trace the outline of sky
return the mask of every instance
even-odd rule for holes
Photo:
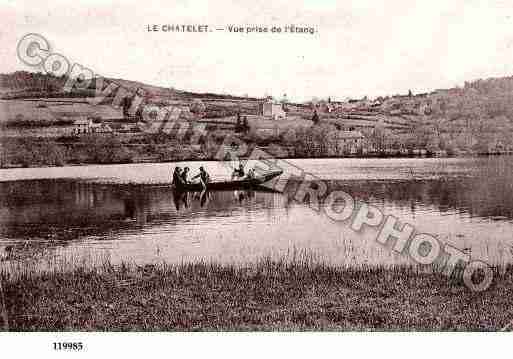
[[[99,75],[138,81],[160,86],[192,91],[257,96],[272,95],[280,98],[285,92],[289,99],[303,101],[313,97],[339,99],[407,93],[409,89],[416,93],[457,86],[474,79],[513,75],[513,1],[435,1],[371,1],[367,0],[349,1],[317,0],[292,1],[236,0],[197,1],[179,0],[151,1],[55,1],[0,0],[0,33],[0,72],[4,73],[19,70],[36,70],[20,62],[16,55],[17,42],[27,33],[40,33],[50,42],[52,51],[62,54],[72,62],[91,68]],[[290,25],[315,27],[316,34],[268,33],[238,34],[227,31],[228,26],[283,26]],[[200,33],[147,32],[147,26],[154,24],[204,24],[226,30]]]

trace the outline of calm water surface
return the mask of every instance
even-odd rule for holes
[[[4,265],[20,261],[35,261],[45,266],[63,259],[128,261],[140,264],[166,261],[173,263],[200,260],[243,263],[255,261],[265,256],[283,257],[305,252],[331,263],[350,266],[406,263],[409,259],[375,243],[376,230],[371,229],[358,233],[352,231],[347,222],[338,223],[313,210],[305,203],[299,203],[291,199],[287,190],[283,194],[263,191],[219,191],[203,196],[191,193],[179,196],[165,185],[175,164],[167,163],[0,170],[0,256]],[[495,157],[474,159],[325,159],[289,160],[291,164],[327,181],[330,187],[344,190],[359,200],[369,202],[415,227],[419,231],[435,235],[441,240],[465,251],[474,258],[494,263],[513,262],[513,157]],[[229,176],[228,167],[212,162],[205,165],[213,177],[222,178]],[[181,163],[180,167],[188,164],[194,174],[201,163]]]

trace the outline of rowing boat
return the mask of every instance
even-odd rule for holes
[[[259,186],[282,174],[284,172],[281,170],[273,170],[258,175],[251,179],[247,178],[238,179],[226,181],[214,181],[207,183],[207,190],[224,190],[241,189],[254,188]],[[181,191],[200,191],[204,190],[204,189],[201,183],[190,183],[186,184],[183,184],[179,186],[174,186],[175,189]]]

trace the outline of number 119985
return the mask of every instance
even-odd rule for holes
[[[82,342],[54,342],[53,345],[53,349],[57,351],[79,351],[83,350],[84,347]]]

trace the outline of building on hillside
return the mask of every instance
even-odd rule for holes
[[[418,110],[418,114],[421,115],[428,115],[432,112],[431,105],[431,101],[425,101],[421,103]]]
[[[107,124],[105,123],[93,123],[91,126],[91,132],[97,134],[108,134],[113,132],[112,128]]]
[[[286,112],[284,111],[283,104],[274,102],[272,99],[267,99],[266,101],[260,104],[260,114],[265,117],[275,119],[273,120],[284,119],[286,118]]]
[[[87,134],[92,132],[93,121],[89,118],[85,119],[79,119],[74,121],[73,123],[72,134],[74,135],[78,135]]]
[[[330,113],[334,112],[336,107],[333,103],[325,101],[320,101],[314,105],[314,110],[317,110],[318,112],[325,113]]]
[[[364,140],[365,138],[360,131],[337,131],[335,139],[336,139],[338,149],[339,153],[348,154],[355,154],[364,151]]]
[[[334,111],[343,112],[347,112],[352,110],[358,107],[359,104],[357,102],[353,102],[345,101],[347,102],[342,102],[332,103],[333,108],[334,106]]]
[[[141,132],[141,122],[137,123],[111,123],[109,127],[110,127],[112,131],[120,134],[125,133],[125,134]],[[160,128],[156,126],[152,128]]]
[[[108,134],[113,133],[113,129],[109,124],[103,123],[96,123],[90,118],[85,119],[79,119],[74,121],[71,132],[72,135],[77,136],[88,134]]]

